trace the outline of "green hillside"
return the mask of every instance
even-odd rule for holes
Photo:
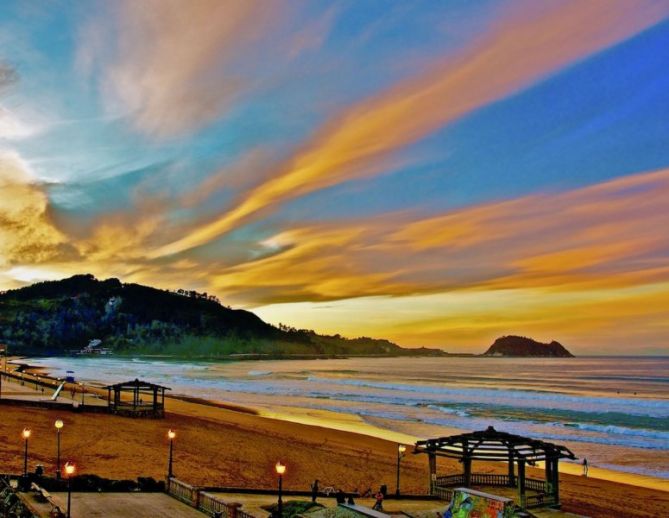
[[[232,355],[308,356],[361,355],[441,355],[442,351],[431,349],[404,349],[389,341],[364,337],[349,339],[336,335],[332,336],[320,335],[310,330],[301,330],[282,325],[278,327],[268,324],[251,312],[232,309],[221,304],[216,297],[188,290],[167,291],[137,284],[126,284],[116,279],[98,280],[88,273],[57,281],[50,281],[0,293],[0,340],[8,344],[12,353],[32,355],[60,355],[80,350],[95,338],[116,354],[156,354],[187,357],[224,357]]]

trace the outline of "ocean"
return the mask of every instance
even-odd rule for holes
[[[80,357],[31,359],[29,363],[43,366],[53,374],[64,375],[66,370],[73,370],[78,381],[110,383],[138,378],[169,386],[173,393],[241,404],[263,409],[294,408],[352,414],[377,427],[423,438],[440,436],[462,431],[482,430],[491,425],[500,430],[565,444],[580,458],[587,457],[591,466],[669,479],[669,357],[584,357],[564,359],[494,358],[360,358],[329,360],[299,360],[220,362],[170,361],[146,359]]]

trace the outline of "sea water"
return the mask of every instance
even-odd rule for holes
[[[587,457],[590,465],[669,479],[669,357],[587,357],[554,359],[455,357],[433,358],[358,358],[331,360],[305,360],[202,362],[87,357],[83,358],[48,358],[31,360],[30,364],[43,365],[54,375],[64,375],[66,370],[74,370],[78,381],[110,383],[138,378],[170,386],[174,393],[264,408],[280,406],[354,414],[375,426],[424,438],[450,434],[458,430],[471,431],[493,426],[499,430],[565,444],[579,457]]]

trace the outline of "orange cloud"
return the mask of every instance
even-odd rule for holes
[[[24,263],[42,263],[64,257],[76,257],[76,252],[67,241],[66,237],[55,225],[50,217],[47,197],[31,174],[28,167],[17,154],[11,153],[0,154],[0,190],[2,194],[2,203],[0,207],[0,266],[8,267]]]
[[[218,294],[225,302],[258,307],[260,315],[273,321],[353,335],[365,334],[389,337],[408,345],[440,345],[461,350],[475,343],[479,347],[501,333],[516,332],[551,339],[596,347],[637,339],[656,349],[661,338],[666,336],[669,313],[669,235],[661,230],[669,227],[669,169],[626,177],[561,193],[528,196],[497,203],[488,203],[422,219],[399,213],[361,221],[318,223],[285,230],[256,245],[262,256],[232,266],[206,258],[146,260],[146,249],[166,222],[146,217],[130,233],[125,219],[106,218],[88,237],[68,236],[51,221],[47,199],[17,157],[5,157],[0,168],[0,186],[5,201],[0,209],[0,283],[5,286],[88,271],[102,277],[117,276],[129,282],[140,282],[167,288],[187,287]],[[626,325],[624,335],[615,330]]]
[[[400,149],[469,112],[527,86],[568,64],[617,42],[657,22],[669,13],[669,6],[656,2],[598,1],[586,2],[572,0],[558,4],[526,3],[526,13],[515,13],[480,41],[444,63],[438,63],[422,77],[407,82],[352,107],[327,124],[293,157],[278,168],[270,179],[254,189],[222,216],[194,230],[184,237],[156,250],[152,257],[174,254],[209,242],[277,204],[341,182],[381,172],[389,154]]]
[[[262,258],[222,270],[212,277],[213,287],[226,296],[253,303],[330,300],[378,295],[396,296],[457,290],[530,289],[573,291],[636,286],[669,281],[669,269],[666,258],[669,248],[669,237],[657,230],[669,227],[669,169],[610,181],[598,185],[551,195],[529,196],[510,201],[480,205],[429,218],[410,221],[403,215],[361,221],[312,225],[288,230],[266,242],[266,254]]]

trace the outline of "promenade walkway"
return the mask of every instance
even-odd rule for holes
[[[163,493],[72,493],[71,518],[203,518],[203,514],[191,507]],[[39,512],[40,517],[48,518],[51,508],[49,504],[38,502],[31,494],[30,504],[34,511]],[[52,496],[61,509],[65,510],[67,505],[67,493],[53,493]]]
[[[254,516],[265,516],[269,513],[262,507],[277,503],[277,495],[256,495],[245,493],[221,493],[211,492],[211,494],[219,497],[227,502],[236,502],[241,504],[244,511]],[[414,511],[424,511],[430,518],[434,518],[436,511],[443,512],[447,504],[442,502],[431,500],[419,499],[413,500],[408,498],[399,500],[388,499],[384,503],[384,512],[388,514],[399,514]],[[317,502],[325,507],[332,508],[336,507],[337,503],[335,497],[318,497]],[[354,503],[371,508],[375,503],[375,499],[371,498],[356,498]],[[310,497],[304,497],[284,496],[284,502],[292,500],[310,501]]]
[[[22,381],[3,375],[1,399],[7,399],[36,402],[47,404],[57,403],[62,404],[68,404],[76,406],[81,405],[83,399],[85,406],[107,406],[106,400],[101,398],[97,394],[85,393],[83,397],[81,392],[74,392],[74,396],[70,390],[62,390],[55,402],[51,399],[58,386],[47,383],[36,383],[32,377],[27,377]]]

